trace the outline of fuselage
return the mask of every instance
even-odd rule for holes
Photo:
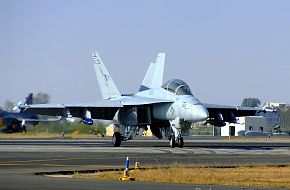
[[[173,120],[177,118],[180,118],[186,121],[193,122],[197,122],[206,120],[208,117],[208,112],[206,108],[196,99],[192,96],[182,95],[184,96],[179,97],[177,100],[172,103],[158,104],[154,104],[153,107],[152,111],[154,119],[165,120]]]
[[[193,96],[189,88],[186,83],[180,80],[175,79],[169,81],[162,86],[162,88],[152,89],[142,91],[135,94],[134,98],[140,99],[145,98],[159,99],[164,100],[169,102],[156,103],[152,105],[152,115],[154,119],[163,120],[173,120],[177,118],[182,119],[186,121],[193,122],[205,121],[209,115],[208,111],[197,98]]]

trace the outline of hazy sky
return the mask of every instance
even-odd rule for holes
[[[272,0],[209,1],[179,0],[172,1],[168,0],[105,0],[101,1],[79,0],[0,0],[0,62],[1,74],[0,107],[8,99],[16,101],[22,100],[30,93],[44,92],[50,94],[52,102],[70,103],[77,102],[89,102],[101,99],[100,93],[94,72],[91,51],[99,52],[113,79],[122,93],[128,93],[137,91],[150,63],[154,59],[158,52],[166,52],[164,81],[173,78],[180,78],[187,82],[195,96],[204,102],[213,103],[239,105],[244,97],[257,97],[263,102],[267,101],[290,102],[290,1]]]

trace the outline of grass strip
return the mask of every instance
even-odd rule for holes
[[[137,180],[135,181],[156,182],[176,183],[191,184],[221,185],[240,186],[258,186],[263,187],[290,188],[290,166],[266,166],[244,167],[219,168],[203,167],[192,167],[177,165],[167,168],[148,169],[137,171],[132,170],[129,175],[133,177]],[[92,179],[113,180],[117,180],[123,175],[123,171],[113,171],[109,172],[101,172],[90,174],[75,173],[72,178],[85,178]]]

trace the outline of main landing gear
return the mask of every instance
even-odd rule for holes
[[[140,131],[142,131],[142,128],[138,128],[138,126],[128,126],[120,125],[116,124],[115,126],[114,124],[114,133],[112,139],[113,148],[114,147],[118,147],[120,146],[122,141],[125,141],[133,139],[135,136],[140,134]]]
[[[120,147],[122,139],[121,134],[118,132],[114,132],[112,139],[113,147]]]
[[[112,139],[112,143],[113,147],[120,147],[122,141],[124,141],[132,139],[138,134],[139,134],[139,130],[137,127],[131,126],[127,126],[115,125],[114,128],[114,133]],[[171,149],[172,148],[176,147],[183,148],[184,144],[184,141],[182,136],[181,135],[181,129],[179,123],[179,119],[175,119],[170,122],[170,131],[169,129],[166,133],[167,135],[165,136],[169,137],[170,145]]]

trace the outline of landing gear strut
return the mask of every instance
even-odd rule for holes
[[[175,147],[175,142],[176,144],[175,140],[175,136],[173,134],[170,139],[170,147],[173,148]]]
[[[183,137],[181,135],[181,129],[179,124],[180,120],[179,118],[176,119],[171,121],[170,124],[172,132],[172,133],[169,140],[170,140],[170,147],[173,148],[176,146],[180,147],[178,148],[183,148],[184,144]]]

